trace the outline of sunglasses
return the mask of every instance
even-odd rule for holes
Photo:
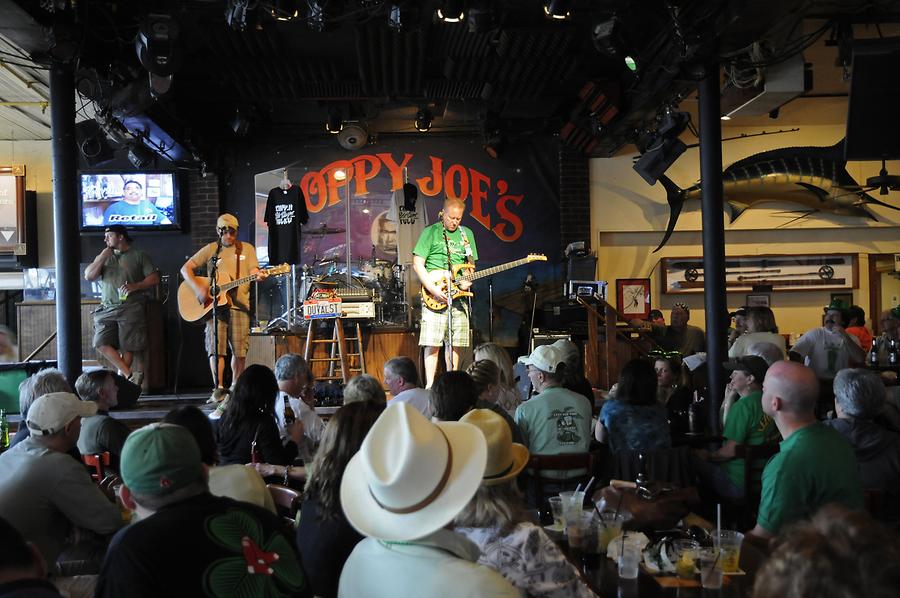
[[[237,229],[236,229],[232,227],[221,227],[217,230],[219,235],[230,234],[234,235],[237,233]]]

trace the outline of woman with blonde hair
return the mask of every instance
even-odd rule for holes
[[[487,463],[481,486],[454,520],[455,530],[476,544],[481,552],[478,563],[498,572],[525,595],[535,597],[573,597],[588,598],[596,596],[582,580],[575,568],[541,527],[529,521],[524,509],[523,498],[516,485],[516,478],[528,463],[529,451],[524,445],[513,442],[507,427],[499,416],[490,410],[474,409],[459,420],[474,425],[483,432],[487,441]]]
[[[510,415],[514,415],[517,407],[521,403],[521,399],[516,389],[512,362],[506,349],[495,343],[490,342],[479,345],[474,351],[474,360],[487,360],[496,364],[499,369],[499,380],[496,399],[494,403],[506,410]]]
[[[499,368],[493,361],[482,359],[474,362],[467,368],[467,372],[475,384],[478,394],[474,409],[490,409],[502,417],[509,425],[514,442],[524,443],[524,438],[518,425],[510,414],[496,402],[501,391],[501,373]]]
[[[752,306],[747,309],[746,323],[747,332],[736,339],[734,343],[729,350],[728,355],[731,360],[747,355],[749,347],[757,343],[764,342],[775,344],[782,352],[783,358],[786,353],[786,340],[778,331],[773,311],[769,307],[761,306]]]

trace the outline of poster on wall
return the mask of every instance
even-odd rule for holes
[[[411,269],[412,249],[424,225],[436,222],[446,197],[459,199],[466,204],[462,224],[472,230],[479,258],[478,271],[540,253],[550,258],[499,273],[476,282],[473,315],[477,328],[484,331],[490,329],[489,285],[494,296],[494,341],[513,346],[526,309],[530,311],[531,297],[522,292],[525,279],[530,273],[538,284],[561,288],[557,142],[552,139],[509,147],[497,161],[486,156],[479,139],[425,137],[413,139],[381,140],[378,145],[350,154],[330,143],[310,150],[303,160],[285,166],[292,184],[301,188],[310,220],[302,229],[300,245],[301,262],[316,276],[346,277],[348,255],[352,276],[369,286],[385,287],[399,275],[409,284],[417,283]],[[256,175],[256,223],[263,223],[268,192],[277,185],[283,169]],[[268,263],[266,225],[256,226],[255,241],[261,263]],[[415,200],[402,190],[406,181],[414,188]]]
[[[0,166],[0,253],[24,253],[24,245],[23,230],[24,224],[24,189],[25,167],[21,165]]]
[[[750,291],[762,287],[776,291],[796,291],[858,288],[857,254],[829,254],[825,255],[775,255],[727,256],[725,262],[725,283],[727,292]],[[703,258],[665,258],[661,260],[662,285],[664,293],[702,293],[704,289]]]

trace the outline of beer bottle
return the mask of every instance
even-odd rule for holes
[[[285,426],[288,426],[294,422],[296,418],[294,411],[290,404],[288,395],[284,395],[284,418]]]
[[[868,358],[868,362],[870,366],[877,366],[879,361],[878,352],[878,338],[873,339],[872,346]]]
[[[8,422],[7,417],[4,410],[0,409],[0,450],[4,450],[8,448],[10,444],[9,435],[9,426]]]

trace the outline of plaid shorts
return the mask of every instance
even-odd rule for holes
[[[250,318],[249,313],[235,309],[221,309],[218,313],[219,345],[218,355],[223,356],[227,354],[227,348],[230,343],[233,356],[246,357],[249,347],[249,338]],[[211,317],[206,323],[206,336],[205,345],[207,353],[211,357],[214,353],[213,348],[214,344],[213,321]]]
[[[419,346],[441,346],[447,338],[447,309],[436,313],[423,304],[422,311]],[[467,300],[457,300],[452,303],[453,346],[458,347],[469,347],[470,329]]]

